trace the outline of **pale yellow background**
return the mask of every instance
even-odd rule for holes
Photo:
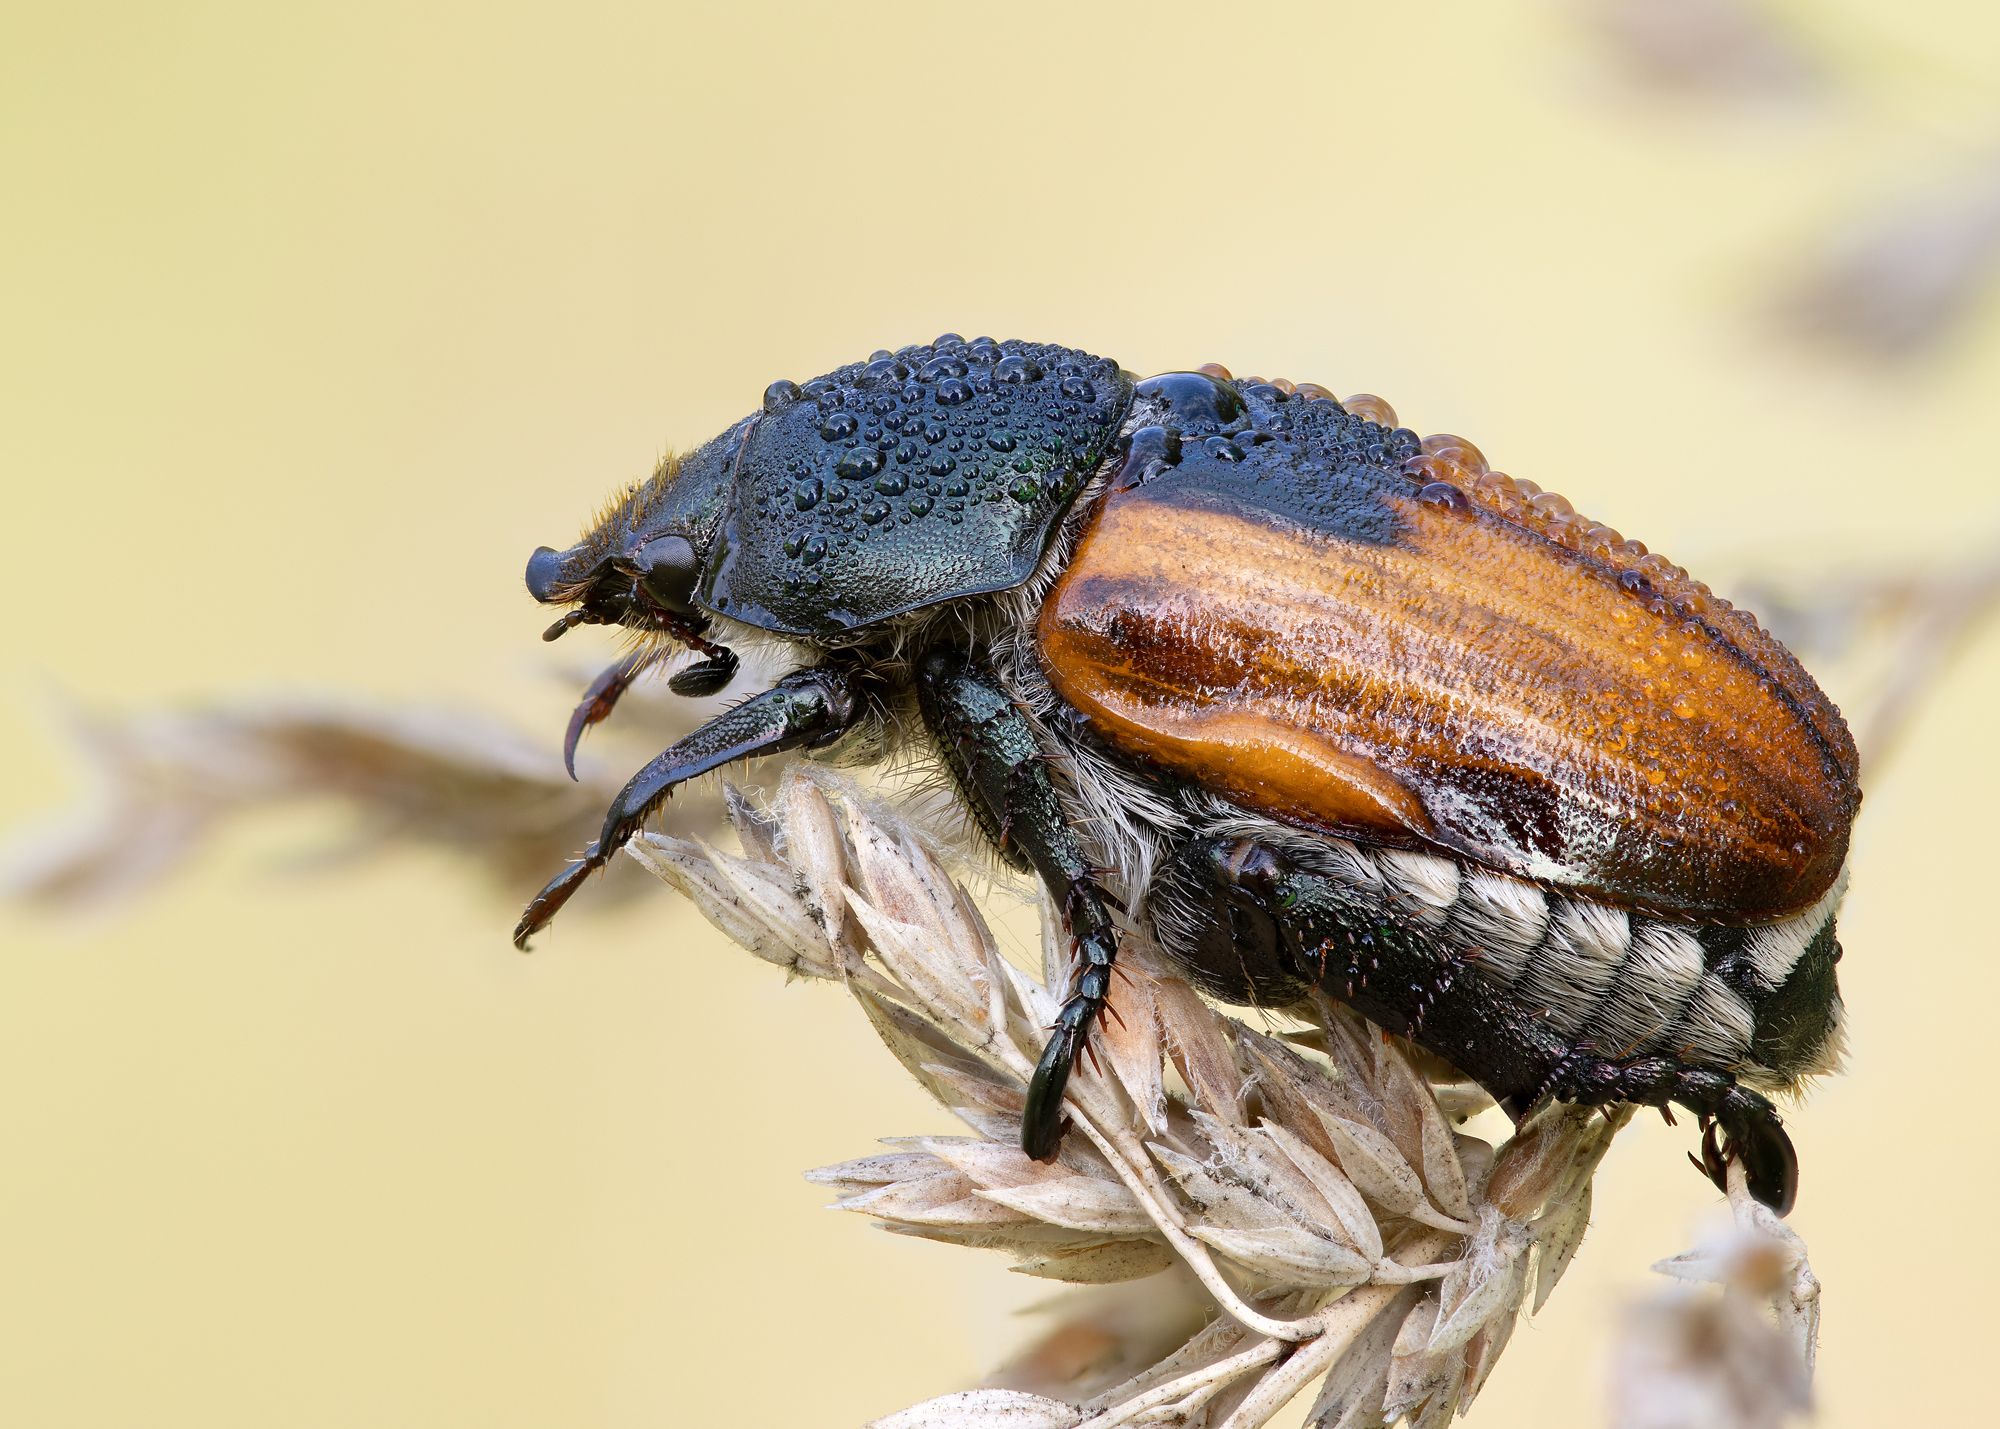
[[[2000,131],[2000,11],[1978,3],[1797,5],[1830,80],[1822,102],[1790,108],[1642,99],[1562,4],[759,6],[338,4],[11,5],[0,25],[0,459],[7,632],[0,678],[0,828],[16,828],[77,792],[45,714],[52,691],[118,710],[248,688],[323,688],[478,705],[555,737],[564,711],[519,574],[533,544],[565,541],[612,486],[750,409],[763,386],[948,329],[1062,340],[1146,372],[1207,361],[1386,394],[1419,429],[1467,432],[1497,460],[1683,559],[1759,548],[1820,561],[1936,561],[2000,530],[2000,324],[1984,312],[1941,354],[1896,371],[1799,350],[1759,326],[1758,304],[1838,220],[1946,180]],[[84,925],[0,909],[0,1422],[11,1427],[843,1425],[973,1380],[1021,1330],[1010,1313],[1044,1291],[978,1254],[890,1238],[827,1211],[799,1171],[942,1123],[829,989],[785,986],[661,895],[613,916],[580,909],[545,956],[507,950],[513,907],[445,857],[412,857],[321,880],[282,871],[326,832],[307,815],[239,825],[189,876],[126,912]],[[1798,1217],[1826,1286],[1825,1424],[1992,1423],[1992,1144],[1983,1127],[2000,1007],[1990,912],[1999,645],[1975,645],[1867,800],[1845,933],[1853,1067],[1793,1119],[1806,1173]],[[1596,1424],[1608,1324],[1714,1198],[1681,1159],[1692,1138],[1646,1119],[1611,1157],[1584,1255],[1549,1310],[1519,1335],[1474,1424]]]

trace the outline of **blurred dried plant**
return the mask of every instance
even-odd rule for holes
[[[92,792],[57,823],[28,831],[0,861],[0,892],[78,910],[138,892],[181,866],[225,820],[262,808],[317,801],[343,805],[354,821],[348,841],[320,857],[372,856],[400,844],[432,845],[469,857],[513,890],[536,885],[594,835],[622,778],[585,765],[572,783],[553,748],[470,711],[369,706],[339,697],[225,701],[184,711],[143,710],[123,717],[72,713],[64,723],[88,769]],[[657,700],[639,723],[653,736],[683,733],[707,711],[697,702]],[[713,792],[676,801],[677,825],[693,829],[714,827],[722,814]],[[637,881],[613,876],[611,888],[628,893]]]
[[[890,1150],[812,1173],[850,1208],[900,1234],[1006,1252],[1018,1273],[1092,1286],[1167,1275],[1146,1317],[1121,1300],[1088,1299],[990,1383],[877,1420],[878,1429],[1008,1426],[1083,1429],[1142,1424],[1248,1429],[1311,1389],[1313,1426],[1441,1425],[1469,1407],[1503,1352],[1525,1302],[1540,1308],[1570,1263],[1589,1220],[1592,1173],[1630,1109],[1543,1108],[1497,1145],[1453,1127],[1487,1106],[1485,1096],[1324,997],[1296,1031],[1273,1035],[1218,1012],[1158,962],[1141,936],[1127,936],[1114,1018],[1070,1087],[1071,1132],[1056,1161],[1038,1165],[1017,1148],[1024,1087],[1071,970],[1059,914],[1045,903],[1041,980],[1005,961],[975,904],[927,839],[856,787],[809,765],[789,770],[768,809],[730,801],[742,853],[725,853],[696,838],[644,836],[630,854],[686,895],[732,940],[791,974],[842,981],[895,1057],[971,1134],[890,1140]],[[1795,1237],[1770,1217],[1744,1221],[1743,1237],[1797,1268],[1785,1292],[1811,1280]],[[1803,1384],[1810,1325],[1802,1338],[1753,1340],[1747,1355],[1782,1348],[1781,1379]],[[1656,1380],[1709,1372],[1664,1361],[1650,1369]],[[1678,1273],[1708,1273],[1712,1257],[1670,1261]]]
[[[1635,86],[1667,94],[1760,101],[1793,99],[1816,91],[1824,77],[1823,69],[1808,49],[1800,32],[1772,5],[1756,0],[1583,0],[1570,10]]]
[[[1567,13],[1615,71],[1622,97],[1665,98],[1727,111],[1732,144],[1745,134],[1740,121],[1748,109],[1825,119],[1838,111],[1822,101],[1839,91],[1845,107],[1877,128],[1904,129],[1908,115],[1883,88],[1902,85],[1932,100],[1943,89],[1964,92],[1952,154],[1976,145],[1984,151],[1971,161],[1939,160],[1935,136],[1917,136],[1890,178],[1855,202],[1851,212],[1810,221],[1804,240],[1780,241],[1754,288],[1753,303],[1800,349],[1895,364],[1936,353],[1981,310],[2000,274],[2000,153],[1989,145],[1995,117],[1990,85],[1903,47],[1895,29],[1870,34],[1853,15],[1766,0],[1572,0]],[[1904,177],[1913,170],[1941,169],[1937,177],[1913,188]]]
[[[1774,308],[1783,329],[1804,341],[1886,360],[1906,359],[1934,350],[1977,310],[2000,274],[2000,153],[1989,152],[1977,163],[1916,194],[1874,199],[1864,215],[1836,228],[1835,238],[1777,293]]]
[[[1653,1268],[1684,1283],[1678,1291],[1652,1297],[1627,1309],[1611,1368],[1613,1429],[1764,1429],[1808,1410],[1819,1313],[1819,1288],[1798,1235],[1748,1195],[1738,1170],[1729,1184],[1733,1223],[1692,1251],[1661,1262]],[[1689,1287],[1703,1283],[1724,1287],[1721,1296],[1693,1292]]]

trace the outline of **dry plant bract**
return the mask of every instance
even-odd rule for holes
[[[1042,976],[1033,978],[1004,959],[972,899],[924,836],[852,785],[804,764],[789,771],[768,806],[730,801],[742,852],[724,852],[697,838],[645,836],[631,855],[693,900],[733,941],[793,974],[842,981],[894,1057],[967,1128],[963,1135],[890,1139],[887,1150],[811,1173],[847,1207],[900,1234],[1003,1252],[1020,1274],[1100,1288],[1157,1276],[1146,1315],[1114,1290],[1095,1289],[1056,1309],[1057,1328],[985,1384],[877,1420],[878,1429],[1110,1429],[1121,1425],[1256,1426],[1305,1393],[1313,1426],[1442,1425],[1473,1403],[1525,1309],[1541,1307],[1575,1254],[1589,1219],[1592,1173],[1629,1111],[1544,1107],[1497,1146],[1454,1128],[1485,1100],[1464,1084],[1437,1083],[1394,1042],[1332,1000],[1314,1002],[1300,1031],[1274,1036],[1216,1011],[1128,934],[1113,1017],[1069,1090],[1074,1127],[1053,1163],[1033,1163],[1017,1147],[1024,1086],[1071,971],[1059,917],[1045,904]],[[1797,1245],[1779,1221],[1747,1217],[1741,1245]],[[1673,1261],[1677,1273],[1709,1273],[1709,1260]]]

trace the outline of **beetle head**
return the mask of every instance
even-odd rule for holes
[[[581,624],[617,624],[637,629],[700,633],[708,623],[692,602],[702,558],[687,532],[675,530],[648,532],[640,529],[609,551],[592,550],[589,539],[563,552],[541,546],[530,556],[525,577],[529,591],[540,603],[573,607],[547,632],[550,640]]]
[[[929,344],[882,351],[806,383],[773,382],[757,412],[682,461],[670,461],[614,504],[578,544],[566,550],[539,549],[530,560],[526,583],[539,601],[571,607],[549,638],[581,624],[611,623],[672,634],[699,649],[713,616],[783,636],[825,642],[926,607],[1018,586],[1032,575],[1062,519],[1113,441],[1131,397],[1131,380],[1114,362],[1060,346],[944,335]]]
[[[577,543],[564,550],[541,546],[529,557],[524,578],[530,594],[542,604],[569,608],[543,635],[551,641],[579,625],[615,624],[643,634],[668,637],[701,652],[708,659],[683,675],[704,671],[693,683],[736,668],[733,654],[707,638],[711,620],[696,595],[715,544],[727,479],[746,424],[740,424],[686,458],[668,456],[656,470],[613,502]],[[676,689],[691,682],[677,678]]]

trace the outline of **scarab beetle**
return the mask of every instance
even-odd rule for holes
[[[645,664],[683,644],[699,654],[669,685],[691,695],[725,687],[745,638],[788,641],[799,666],[671,746],[624,787],[594,844],[532,900],[515,933],[522,947],[682,781],[752,755],[921,728],[1000,855],[1043,879],[1066,916],[1079,970],[1033,1077],[1021,1132],[1029,1156],[1055,1154],[1068,1072],[1108,999],[1121,909],[1211,994],[1230,1001],[1283,1007],[1320,987],[1459,1068],[1518,1116],[1542,1102],[1681,1104],[1701,1117],[1709,1174],[1740,1157],[1753,1194],[1782,1213],[1795,1200],[1796,1158],[1766,1093],[1831,1067],[1841,1041],[1835,920],[1858,795],[1856,750],[1840,714],[1778,641],[1678,568],[1528,483],[1491,471],[1470,442],[1402,429],[1385,403],[1205,368],[1137,380],[1110,361],[1060,346],[948,336],[765,391],[761,410],[635,485],[568,550],[537,549],[525,577],[536,600],[570,609],[546,634],[606,622],[654,637],[598,679],[571,720],[565,756]]]

